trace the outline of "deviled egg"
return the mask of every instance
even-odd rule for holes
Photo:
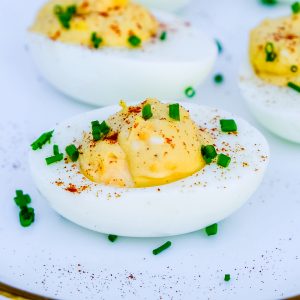
[[[240,73],[240,78],[239,82],[242,93],[255,117],[267,128],[274,133],[283,138],[291,141],[300,143],[300,46],[300,38],[299,34],[300,26],[300,4],[298,10],[294,11],[292,15],[275,19],[267,19],[253,29],[250,35],[249,57],[242,67]]]
[[[162,103],[154,99],[146,99],[143,103],[128,105],[121,101],[121,106],[110,106],[79,115],[58,125],[55,129],[44,134],[32,144],[33,150],[30,154],[30,165],[34,180],[39,190],[57,212],[66,218],[84,227],[104,233],[135,237],[149,237],[168,236],[192,232],[217,222],[227,217],[245,203],[258,187],[264,175],[269,159],[269,149],[265,138],[254,128],[245,121],[221,110],[189,103]]]
[[[96,105],[107,105],[115,103],[117,99],[136,101],[150,96],[173,100],[182,98],[185,93],[189,96],[194,95],[194,90],[209,74],[214,64],[217,54],[217,50],[214,40],[208,37],[200,31],[192,27],[191,24],[169,14],[160,12],[151,12],[142,6],[126,0],[52,0],[41,9],[29,31],[28,40],[29,49],[36,64],[42,75],[55,87],[73,98]]]

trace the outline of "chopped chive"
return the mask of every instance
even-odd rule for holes
[[[163,31],[160,36],[160,40],[163,41],[165,41],[167,38],[167,32],[165,31]]]
[[[66,152],[70,159],[74,162],[76,162],[77,161],[79,156],[79,152],[75,145],[73,144],[69,145],[65,148]]]
[[[150,104],[147,104],[143,107],[142,112],[142,116],[144,119],[145,120],[146,120],[150,119],[153,115],[152,111],[151,106]]]
[[[217,155],[217,153],[214,146],[212,145],[205,145],[207,146],[202,145],[201,148],[201,153],[206,163],[209,164],[213,161],[211,160],[214,159]]]
[[[104,136],[108,134],[110,130],[110,128],[104,120],[100,125],[100,131]]]
[[[21,209],[26,206],[30,203],[31,203],[31,199],[29,195],[27,194],[23,194],[23,191],[21,190],[16,190],[16,197],[14,197],[14,200],[17,206]]]
[[[91,122],[92,126],[92,131],[93,139],[96,141],[100,140],[102,138],[108,134],[110,130],[110,128],[104,120],[100,125],[99,121],[93,121]]]
[[[222,119],[220,120],[221,130],[224,132],[235,132],[237,131],[237,127],[236,122],[232,119]]]
[[[175,120],[180,121],[180,107],[178,103],[174,104],[170,104],[169,107],[169,117]]]
[[[298,70],[298,66],[296,65],[292,65],[290,69],[292,71],[290,72],[296,73]]]
[[[225,274],[224,279],[224,281],[228,282],[228,280],[229,282],[231,278],[230,274]]]
[[[206,234],[209,236],[216,235],[218,231],[218,224],[216,223],[214,224],[213,224],[205,228]]]
[[[222,74],[217,74],[214,76],[214,80],[216,84],[221,84],[223,82],[224,78]]]
[[[278,3],[278,0],[261,0],[261,3],[265,5],[274,5]]]
[[[45,159],[47,164],[48,165],[58,162],[62,160],[63,160],[63,154],[61,153],[58,154],[50,157],[48,157]]]
[[[117,235],[113,235],[111,234],[109,235],[108,236],[108,240],[113,243],[114,242],[117,240],[118,236]]]
[[[100,45],[103,41],[104,40],[100,37],[96,35],[98,34],[95,32],[94,31],[91,35],[91,41],[93,45],[94,48],[97,49],[98,49]]]
[[[59,149],[58,145],[54,144],[56,145],[53,145],[53,153],[54,155],[58,155],[59,153]]]
[[[20,222],[23,227],[27,227],[31,225],[34,221],[35,220],[35,216],[34,209],[26,206],[22,208],[19,214],[19,218]]]
[[[63,28],[68,29],[70,29],[70,24],[72,17],[76,14],[77,8],[76,10],[76,5],[71,5],[67,7],[66,7],[65,11],[60,5],[55,5],[54,9],[54,13],[58,19]]]
[[[215,39],[216,44],[218,49],[218,53],[221,54],[223,51],[223,47],[221,43],[218,39]]]
[[[48,142],[50,143],[54,130],[51,131],[43,133],[40,137],[31,144],[32,150],[42,149],[43,145],[44,145]]]
[[[157,255],[169,248],[172,244],[170,241],[168,241],[162,245],[161,246],[157,248],[152,251],[153,255]]]
[[[132,47],[136,47],[140,46],[142,41],[141,40],[138,36],[134,35],[130,35],[132,36],[129,36],[128,41],[131,45]]]
[[[269,42],[265,45],[266,61],[267,62],[272,62],[276,59],[277,55],[274,50],[274,46],[273,43]]]
[[[218,156],[217,163],[218,165],[223,167],[226,168],[228,167],[231,161],[231,158],[228,156],[224,154],[219,154]]]
[[[291,6],[291,7],[293,14],[298,14],[300,11],[300,4],[297,0],[297,2],[294,2]]]
[[[295,84],[296,83],[290,82],[288,82],[287,86],[291,88],[300,93],[300,86]]]
[[[196,92],[193,87],[189,86],[191,87],[187,87],[185,90],[185,95],[189,98],[191,98],[195,96],[196,94]]]

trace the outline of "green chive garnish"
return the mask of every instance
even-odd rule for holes
[[[40,137],[31,144],[32,150],[42,149],[43,145],[45,145],[47,142],[50,143],[54,130],[51,131],[43,133]]]
[[[224,278],[224,282],[225,280],[226,282],[230,281],[231,277],[230,278],[230,274],[225,274]]]
[[[290,72],[296,73],[298,70],[298,66],[296,65],[292,65],[290,69],[292,71]]]
[[[163,41],[165,41],[167,38],[167,32],[165,31],[163,31],[160,36],[160,40]]]
[[[209,236],[216,235],[218,231],[218,224],[216,223],[214,224],[213,224],[205,228],[206,234]]]
[[[291,7],[293,14],[298,14],[300,11],[300,4],[297,0],[297,2],[294,2],[291,6]]]
[[[118,236],[117,235],[113,235],[111,234],[109,235],[108,236],[108,240],[113,243],[114,242],[117,240]]]
[[[261,0],[261,3],[265,5],[274,5],[278,3],[277,0]]]
[[[218,52],[220,55],[223,51],[223,47],[220,41],[216,39],[215,40],[218,50]]]
[[[169,107],[169,117],[175,120],[180,121],[180,107],[178,103],[174,104],[170,104]]]
[[[59,149],[58,145],[54,144],[56,145],[53,145],[53,153],[54,155],[58,155],[59,153]]]
[[[140,46],[141,42],[141,40],[138,36],[134,35],[131,35],[128,39],[128,41],[131,45],[132,47],[136,47]]]
[[[152,251],[153,255],[157,255],[169,248],[172,244],[170,241],[167,241],[166,243],[161,246],[157,248]]]
[[[204,159],[207,164],[210,164],[212,161],[217,155],[217,153],[214,146],[212,145],[205,145],[207,146],[202,145],[201,149],[201,153]]]
[[[91,41],[93,45],[94,48],[97,49],[98,49],[103,40],[101,37],[98,37],[96,32],[93,32],[91,35]]]
[[[224,79],[222,74],[216,74],[214,77],[214,79],[215,83],[220,84],[222,83]]]
[[[30,202],[31,204],[31,199],[29,195],[27,194],[23,194],[23,191],[21,190],[16,190],[16,197],[14,197],[14,200],[17,206],[21,209],[24,207],[26,207]]]
[[[300,93],[300,86],[295,84],[296,83],[290,82],[288,82],[287,86],[291,88]]]
[[[266,61],[267,62],[272,62],[276,59],[277,55],[274,50],[274,46],[273,43],[269,42],[265,45]]]
[[[19,214],[19,218],[20,222],[23,227],[27,227],[31,225],[34,221],[35,220],[35,216],[34,209],[26,206],[22,208]]]
[[[56,162],[58,162],[62,160],[63,160],[63,154],[61,153],[59,153],[59,149],[58,145],[53,145],[53,153],[54,155],[50,157],[48,157],[45,159],[47,164],[48,165],[52,164]]]
[[[153,115],[152,111],[151,106],[150,104],[147,104],[143,107],[142,112],[142,116],[144,119],[145,120],[150,119]]]
[[[66,29],[70,29],[70,22],[72,18],[76,13],[76,5],[73,5],[66,7],[65,11],[60,5],[56,5],[54,8],[54,13],[63,27]]]
[[[100,125],[99,121],[93,121],[91,122],[92,126],[92,132],[93,138],[96,142],[97,141],[101,139],[109,133],[110,129],[110,128],[104,120]]]
[[[65,148],[66,152],[70,159],[74,162],[76,162],[77,161],[79,156],[79,152],[75,145],[73,144],[69,145]]]
[[[218,156],[217,163],[218,165],[223,167],[226,168],[228,167],[231,161],[231,158],[228,156],[223,154],[219,154]]]
[[[232,119],[222,119],[220,120],[221,130],[224,132],[235,132],[237,131],[237,127],[236,122]]]
[[[195,96],[196,94],[196,92],[193,87],[189,87],[185,89],[185,95],[189,98],[191,98]]]

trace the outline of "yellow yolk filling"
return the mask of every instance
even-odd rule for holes
[[[148,41],[157,34],[158,28],[158,23],[154,16],[146,9],[139,5],[132,3],[128,0],[53,0],[45,4],[39,12],[34,23],[29,31],[45,35],[52,39],[67,43],[82,45],[94,48],[96,47],[92,40],[92,34],[95,33],[97,37],[101,39],[100,46],[123,47],[130,47],[135,46],[130,43],[129,38],[133,36],[138,37],[141,43]],[[71,14],[70,21],[66,23],[69,24],[69,28],[65,28],[62,24],[58,16],[55,12],[58,7],[63,13],[71,6],[76,7],[76,13]]]
[[[190,176],[204,167],[205,163],[200,150],[202,145],[213,144],[212,140],[210,136],[202,131],[198,127],[191,119],[188,112],[184,108],[180,107],[180,121],[175,121],[169,117],[169,109],[168,104],[164,104],[154,99],[148,99],[138,106],[128,107],[122,104],[122,110],[109,118],[106,122],[110,127],[111,131],[107,137],[102,140],[95,142],[89,133],[84,136],[79,160],[82,173],[91,180],[95,182],[127,187],[145,187],[165,184]],[[147,120],[142,119],[142,107],[147,104],[151,104],[153,116]]]
[[[300,15],[295,14],[291,16],[270,20],[268,19],[262,22],[261,24],[251,31],[250,38],[250,44],[249,51],[251,63],[257,75],[262,79],[272,84],[280,86],[285,86],[291,81],[300,85]],[[267,53],[273,52],[269,58],[267,58]],[[267,44],[269,45],[267,49]]]

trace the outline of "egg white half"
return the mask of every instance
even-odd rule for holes
[[[190,2],[190,0],[136,0],[133,2],[139,3],[141,4],[149,7],[152,8],[160,9],[168,11],[176,11],[182,8]]]
[[[247,62],[240,68],[239,85],[242,93],[250,109],[259,122],[272,132],[285,139],[295,142],[300,143],[300,93],[299,93],[288,87],[280,87],[266,83],[257,76],[253,70],[249,62]]]
[[[97,119],[104,120],[119,110],[118,106],[107,107],[82,114],[62,123],[56,127],[51,145],[47,145],[41,150],[30,152],[30,166],[36,186],[57,212],[66,218],[86,228],[108,234],[116,234],[121,236],[140,237],[153,237],[177,235],[195,231],[226,218],[246,202],[259,186],[265,172],[269,158],[269,147],[264,137],[254,128],[245,121],[228,113],[217,109],[189,103],[181,103],[184,107],[190,111],[191,116],[200,127],[205,128],[215,137],[218,151],[230,156],[232,160],[229,168],[223,168],[214,163],[208,165],[202,170],[187,178],[166,185],[144,188],[120,188],[93,183],[83,176],[79,171],[78,163],[70,163],[60,162],[46,167],[45,157],[52,155],[52,144],[56,143],[62,151],[67,144],[74,143],[79,145],[83,131],[90,131],[90,122]],[[219,118],[234,118],[238,126],[238,134],[227,134],[220,131]],[[74,193],[67,190],[70,183],[75,185],[80,192]]]
[[[141,49],[125,49],[106,47],[95,50],[77,45],[72,45],[54,41],[42,35],[30,32],[28,34],[28,46],[34,61],[44,78],[48,80],[52,85],[64,93],[78,100],[100,106],[115,104],[121,99],[128,101],[138,101],[144,98],[151,97],[174,100],[184,97],[184,92],[187,87],[191,86],[195,88],[206,78],[212,69],[217,56],[217,50],[214,40],[202,33],[183,21],[169,14],[160,12],[156,14],[158,19],[169,27],[167,38],[164,42],[158,39],[153,43],[149,42],[144,44]]]

